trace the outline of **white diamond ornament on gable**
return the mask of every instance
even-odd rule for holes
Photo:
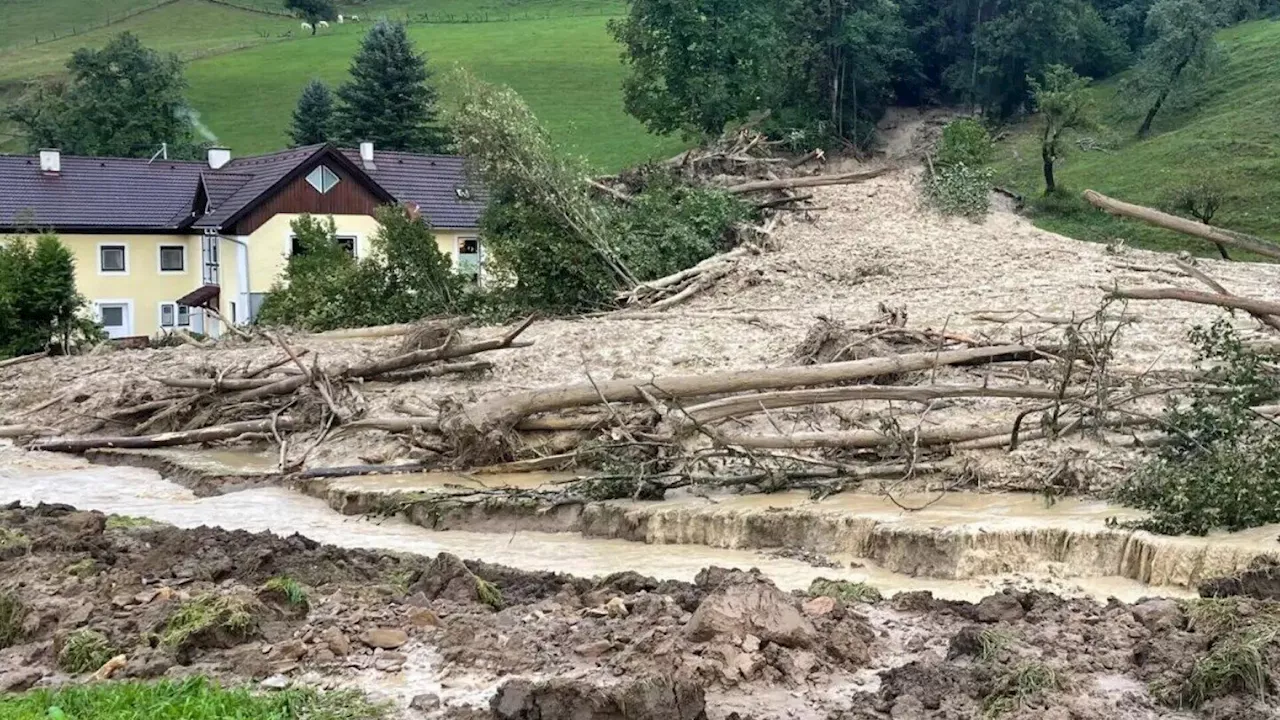
[[[307,182],[315,189],[322,194],[329,192],[333,187],[337,185],[340,179],[336,174],[326,166],[322,165],[317,167],[310,173],[306,177]]]

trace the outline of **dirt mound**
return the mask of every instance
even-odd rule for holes
[[[1280,600],[1280,559],[1272,558],[1258,558],[1251,567],[1233,576],[1209,579],[1199,585],[1199,593],[1202,597],[1215,598],[1234,596],[1246,596],[1264,600]]]
[[[576,720],[706,720],[704,690],[688,681],[682,682],[659,676],[627,680],[616,685],[602,686],[575,680],[557,679],[543,681],[513,680],[504,684],[490,703],[495,720],[550,720],[554,718],[572,718]]]

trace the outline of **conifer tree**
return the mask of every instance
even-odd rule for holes
[[[316,144],[326,142],[333,138],[334,110],[333,94],[325,84],[317,79],[313,79],[304,89],[293,113],[290,134],[293,147]]]
[[[424,56],[417,53],[402,24],[380,19],[366,35],[350,69],[351,79],[337,91],[340,103],[337,123],[341,138],[350,145],[369,140],[384,149],[418,152],[443,152],[448,148],[447,133],[438,125],[437,92],[431,83]]]

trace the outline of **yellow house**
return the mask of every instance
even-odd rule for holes
[[[303,213],[333,217],[339,241],[358,257],[368,256],[378,226],[373,214],[381,204],[406,204],[432,225],[441,251],[451,258],[457,271],[479,279],[482,259],[477,230],[484,195],[468,184],[460,157],[377,151],[370,142],[355,150],[324,144],[234,159],[228,149],[210,148],[205,162],[62,156],[57,150],[43,150],[38,157],[0,156],[0,234],[53,230],[76,257],[77,286],[111,337],[151,336],[181,327],[218,336],[223,322],[250,323],[294,250],[291,222]]]

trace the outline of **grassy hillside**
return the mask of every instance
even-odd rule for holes
[[[295,20],[242,10],[203,0],[178,0],[109,26],[54,41],[0,51],[0,105],[16,96],[25,80],[62,72],[67,58],[77,47],[99,46],[115,34],[129,29],[154,49],[177,53],[188,61],[189,96],[204,123],[220,141],[242,154],[282,148],[291,112],[300,89],[314,76],[336,85],[346,79],[349,62],[372,18],[385,14],[417,20],[425,12],[435,17],[514,18],[509,21],[432,23],[411,22],[410,33],[440,75],[456,65],[466,66],[487,80],[507,84],[519,91],[561,143],[586,156],[598,167],[612,170],[647,158],[673,155],[684,146],[678,139],[652,137],[622,110],[620,84],[624,73],[617,46],[606,32],[607,16],[623,11],[623,0],[375,0],[343,7],[362,16],[361,24],[334,25],[314,37],[304,34]],[[70,7],[81,0],[0,0],[0,28],[17,16],[30,28],[54,26],[62,18],[79,16]],[[118,12],[124,7],[154,4],[155,0],[87,0]],[[21,140],[0,127],[0,151],[21,151]],[[229,0],[238,4],[277,10],[281,0]],[[18,14],[5,3],[17,2]]]
[[[52,40],[55,35],[61,36],[118,20],[126,15],[157,4],[161,0],[5,0],[0,5],[0,50],[16,45],[28,46],[38,41]]]
[[[420,49],[427,51],[430,67],[439,75],[456,65],[463,65],[487,80],[510,85],[520,93],[561,143],[584,155],[600,168],[611,169],[647,158],[675,154],[683,147],[679,140],[653,137],[623,111],[620,86],[624,71],[618,56],[618,49],[606,31],[604,17],[567,17],[549,20],[410,26],[410,33]],[[240,152],[255,152],[281,147],[295,101],[307,80],[315,76],[334,85],[343,82],[362,30],[346,26],[326,36],[268,45],[192,62],[188,68],[191,101],[220,141]]]
[[[1084,151],[1074,137],[1068,157],[1057,166],[1058,182],[1071,194],[1033,209],[1036,224],[1048,230],[1091,241],[1108,242],[1121,237],[1132,245],[1171,250],[1187,249],[1198,254],[1212,255],[1217,252],[1202,242],[1132,221],[1114,219],[1086,208],[1078,196],[1086,188],[1132,202],[1158,207],[1172,188],[1205,177],[1219,177],[1228,193],[1214,224],[1280,241],[1280,21],[1258,21],[1227,29],[1217,36],[1226,52],[1226,65],[1209,86],[1184,103],[1161,112],[1150,139],[1138,141],[1134,136],[1146,108],[1127,101],[1113,81],[1094,90],[1095,103],[1104,127],[1090,134]],[[1037,118],[1015,129],[1001,146],[996,180],[1032,198],[1042,194]]]

